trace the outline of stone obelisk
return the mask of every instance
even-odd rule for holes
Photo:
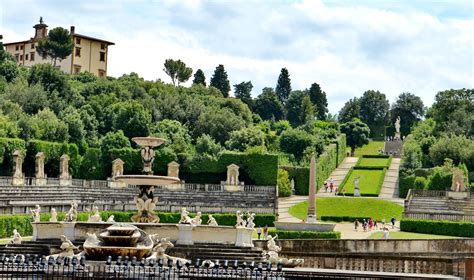
[[[310,166],[309,187],[308,208],[307,219],[307,223],[316,223],[316,170],[316,163],[314,155],[311,158]]]

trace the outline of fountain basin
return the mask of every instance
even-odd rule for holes
[[[151,148],[159,146],[164,143],[166,142],[166,140],[161,138],[153,137],[135,137],[131,139],[138,145],[142,147],[151,147]]]
[[[103,240],[106,246],[107,245],[111,245],[130,246],[134,247],[137,245],[138,241],[141,236],[140,232],[138,230],[129,235],[112,235],[112,233],[108,231],[100,233],[99,235]]]
[[[153,186],[158,186],[177,184],[181,182],[179,178],[175,177],[164,176],[152,175],[121,175],[115,177],[115,180],[119,182],[123,182],[129,185]]]

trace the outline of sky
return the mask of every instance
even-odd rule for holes
[[[337,113],[346,101],[370,89],[382,91],[392,104],[401,92],[410,92],[421,97],[427,106],[432,104],[437,92],[453,88],[474,88],[474,1],[400,0],[323,1],[319,0],[298,1],[202,0],[191,1],[179,0],[148,1],[132,0],[88,0],[74,1],[52,0],[0,0],[0,34],[4,35],[3,43],[29,39],[34,34],[32,26],[38,22],[41,15],[50,28],[75,26],[77,33],[101,38],[116,43],[109,48],[108,75],[117,77],[134,71],[146,79],[171,82],[162,69],[165,58],[181,59],[194,70],[203,69],[208,83],[217,65],[223,64],[228,74],[231,85],[250,80],[254,86],[252,96],[257,97],[264,87],[275,87],[281,68],[286,67],[289,71],[293,90],[309,88],[312,83],[318,83],[327,94],[330,113]]]

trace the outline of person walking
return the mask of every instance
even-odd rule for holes
[[[378,230],[378,225],[376,220],[374,220],[374,229],[377,230]]]
[[[357,218],[354,222],[354,226],[356,233],[358,231],[359,223],[358,219]]]
[[[391,218],[392,229],[396,228],[395,227],[395,224],[396,218],[394,217]]]
[[[373,221],[371,217],[369,219],[369,231],[372,231],[373,227]]]
[[[324,187],[326,193],[328,189],[328,183],[326,179],[324,182]]]
[[[335,190],[335,196],[339,195],[338,194],[338,188],[336,185]]]

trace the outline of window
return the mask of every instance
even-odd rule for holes
[[[35,44],[33,42],[31,45],[31,49],[35,49]]]
[[[15,58],[18,63],[19,61],[19,54],[15,54]]]
[[[101,69],[100,68],[98,72],[100,78],[101,77],[105,77],[106,75],[106,71]]]
[[[34,61],[35,59],[35,54],[36,53],[32,52],[30,54],[30,61]]]
[[[80,65],[74,65],[74,74],[76,74],[80,73],[81,67]]]
[[[77,47],[75,49],[75,55],[76,57],[80,57],[81,55],[81,48]]]
[[[77,38],[76,36],[76,44],[80,45],[81,43],[81,38]]]
[[[101,44],[101,49],[104,50],[106,49],[106,44],[104,43]]]
[[[100,52],[100,61],[105,62],[105,52]]]
[[[23,50],[23,45],[20,45],[20,50]]]
[[[16,51],[20,50],[19,49],[19,45],[16,45],[15,48]]]
[[[25,61],[28,61],[29,57],[29,55],[27,53],[25,56]]]
[[[20,61],[23,61],[23,55],[20,55]]]

